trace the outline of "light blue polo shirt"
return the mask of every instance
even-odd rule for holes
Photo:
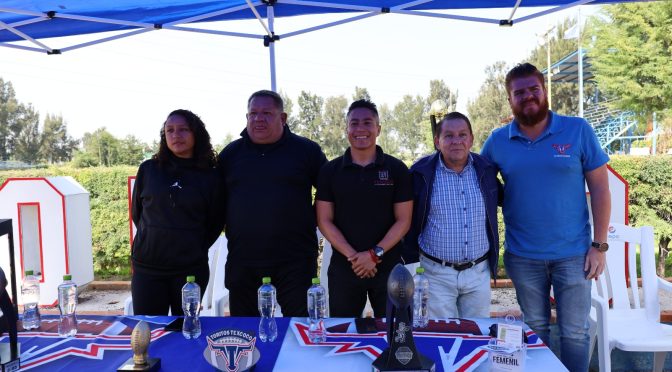
[[[549,125],[544,133],[533,141],[523,135],[516,121],[495,130],[486,141],[481,154],[498,167],[504,182],[503,214],[506,227],[506,249],[516,255],[533,259],[556,259],[584,255],[590,246],[591,238],[584,174],[606,164],[610,158],[601,148],[592,128],[583,118],[562,116],[551,112]]]

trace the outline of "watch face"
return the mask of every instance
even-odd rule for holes
[[[374,248],[374,252],[377,257],[382,257],[384,253],[384,249],[381,247],[377,246]]]
[[[593,242],[592,245],[595,248],[599,251],[602,252],[606,252],[609,248],[609,244],[605,242],[600,243],[596,242]]]

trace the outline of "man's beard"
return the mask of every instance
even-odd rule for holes
[[[536,101],[539,108],[536,113],[528,115],[524,113],[525,107],[517,108],[512,108],[515,118],[520,125],[527,127],[532,127],[544,120],[547,116],[549,111],[548,101],[544,98],[543,102]]]

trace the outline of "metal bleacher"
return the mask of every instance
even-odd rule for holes
[[[636,135],[637,121],[633,112],[614,109],[611,109],[606,102],[600,102],[588,106],[584,113],[584,117],[593,127],[602,148],[610,154],[617,151],[627,153],[630,147],[632,140],[643,139],[644,135]]]
[[[594,129],[602,148],[609,154],[619,153],[628,155],[633,141],[645,138],[644,133],[639,133],[636,116],[633,112],[613,109],[609,101],[602,100],[597,89],[591,103],[587,103],[583,116]],[[594,82],[594,78],[591,61],[584,49],[581,54],[576,50],[561,58],[548,69],[541,71],[545,74],[552,72],[551,78],[553,83],[575,84],[581,80],[585,83]],[[579,70],[579,58],[581,58],[583,68]]]

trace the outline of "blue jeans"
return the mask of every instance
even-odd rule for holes
[[[490,282],[490,272],[487,260],[482,262],[471,268],[459,272],[451,267],[445,267],[421,255],[420,260],[421,266],[425,268],[425,275],[430,283],[429,315],[431,319],[464,318],[489,318],[491,297]]]
[[[537,335],[548,345],[550,337],[549,324],[551,310],[550,297],[550,289],[553,285],[556,305],[558,327],[560,331],[560,343],[561,361],[572,372],[577,371],[584,372],[588,370],[590,352],[589,347],[589,330],[588,319],[590,308],[591,281],[586,279],[587,274],[584,270],[585,256],[581,256],[552,260],[544,260],[530,259],[505,252],[504,257],[505,268],[514,285],[518,302],[524,315],[524,320]]]

